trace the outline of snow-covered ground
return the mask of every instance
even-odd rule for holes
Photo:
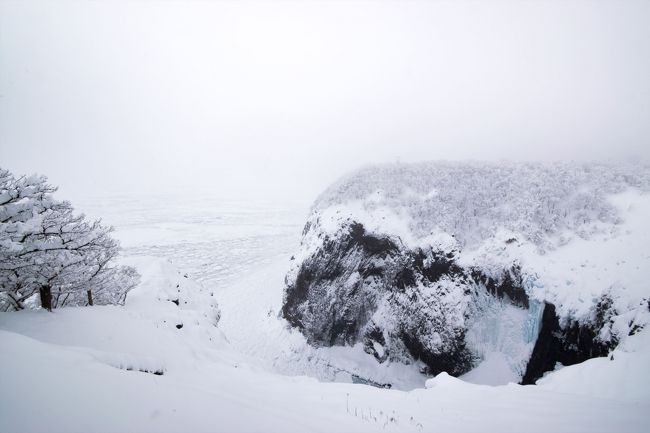
[[[65,308],[54,312],[30,311],[0,314],[0,430],[4,432],[221,431],[599,431],[645,431],[650,400],[650,332],[641,332],[628,338],[609,358],[596,359],[549,374],[536,386],[469,384],[489,377],[501,384],[511,379],[500,353],[487,354],[485,363],[461,380],[442,374],[430,381],[408,366],[387,363],[380,365],[360,348],[313,349],[300,333],[290,330],[277,315],[282,301],[283,279],[298,244],[307,209],[297,206],[225,202],[198,197],[100,197],[76,203],[81,209],[117,227],[116,235],[124,247],[124,262],[136,266],[143,276],[141,285],[131,292],[124,307]],[[349,383],[369,378],[378,383],[390,380],[401,391]]]

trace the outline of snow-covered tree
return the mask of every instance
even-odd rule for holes
[[[75,215],[69,202],[55,200],[52,195],[57,189],[49,184],[44,176],[22,176],[17,178],[8,171],[0,168],[0,310],[17,310],[25,308],[38,292],[42,308],[50,309],[66,305],[109,304],[123,303],[127,292],[137,284],[139,276],[132,267],[116,267],[113,263],[119,251],[119,244],[111,237],[112,227],[103,226],[99,220],[89,221],[82,215]]]

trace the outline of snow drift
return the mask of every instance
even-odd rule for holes
[[[646,325],[649,316],[650,238],[645,222],[650,216],[650,169],[640,165],[575,164],[534,164],[426,163],[409,165],[399,164],[365,168],[335,183],[316,200],[304,229],[301,247],[286,278],[286,288],[281,314],[315,346],[353,345],[359,343],[381,363],[394,361],[413,364],[434,375],[444,371],[457,376],[466,373],[488,359],[504,359],[513,379],[531,384],[558,364],[571,365],[593,357],[603,356]]]

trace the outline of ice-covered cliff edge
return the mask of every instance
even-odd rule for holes
[[[649,315],[650,233],[644,221],[650,219],[650,169],[642,165],[470,163],[391,164],[363,169],[337,182],[318,198],[305,227],[301,247],[288,274],[282,315],[317,347],[360,343],[379,361],[415,363],[430,374],[444,371],[460,376],[496,354],[506,362],[514,378],[530,384],[558,363],[569,365],[597,356],[604,356],[624,338],[643,329]]]

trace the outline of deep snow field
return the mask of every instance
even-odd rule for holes
[[[548,374],[534,386],[513,385],[496,354],[460,380],[443,373],[429,380],[412,367],[389,363],[379,364],[359,347],[320,349],[309,347],[300,333],[292,330],[277,316],[282,303],[283,280],[298,246],[309,205],[245,203],[207,199],[199,194],[155,197],[113,196],[74,201],[78,209],[112,224],[123,247],[123,261],[138,268],[143,282],[129,294],[125,307],[90,307],[0,314],[0,432],[136,432],[365,431],[636,432],[647,431],[647,413],[650,407],[650,331],[627,337],[610,358],[598,358]],[[624,281],[648,275],[650,235],[644,219],[650,206],[648,196],[628,195],[617,198],[626,221],[615,240],[576,241],[538,266],[560,266],[569,272],[572,266],[593,266],[593,272],[582,272],[580,278],[600,278],[603,265],[614,267]],[[613,264],[584,259],[600,248],[611,254],[612,247],[635,259]],[[392,390],[355,383],[367,380],[394,385]]]

